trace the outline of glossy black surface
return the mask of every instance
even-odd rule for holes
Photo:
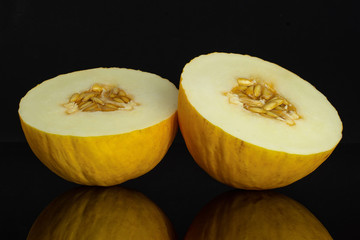
[[[239,1],[230,4],[224,1],[188,2],[184,1],[155,3],[151,1],[103,2],[81,4],[47,1],[41,2],[17,0],[1,4],[0,42],[1,46],[1,80],[2,126],[0,142],[1,151],[0,174],[1,186],[0,229],[5,239],[25,239],[33,223],[42,210],[56,197],[78,185],[67,182],[49,171],[34,155],[29,148],[22,133],[17,112],[19,100],[36,84],[60,74],[88,68],[117,66],[152,72],[170,80],[177,86],[183,66],[193,58],[201,54],[217,51],[244,53],[274,62],[294,72],[310,82],[325,95],[338,111],[344,125],[344,137],[332,155],[313,173],[292,185],[275,190],[301,203],[312,212],[327,229],[334,239],[359,239],[358,226],[360,222],[359,189],[359,126],[356,114],[358,98],[355,86],[358,80],[358,66],[360,21],[356,1],[290,1],[284,4],[271,1]],[[233,189],[214,180],[198,167],[188,152],[180,132],[162,162],[148,174],[120,185],[142,192],[161,208],[171,221],[179,239],[183,238],[188,228],[199,211],[216,196]]]
[[[357,155],[356,145],[346,144],[340,144],[331,157],[313,173],[301,180],[289,186],[275,190],[299,202],[312,212],[327,229],[334,239],[342,239],[360,237],[357,227],[359,223],[360,208],[359,203],[359,196],[360,192],[358,185],[360,178],[358,171],[360,164],[355,162]],[[166,156],[158,166],[146,175],[120,185],[121,186],[139,191],[148,197],[163,210],[172,223],[180,240],[184,236],[189,226],[199,211],[210,201],[217,196],[232,189],[212,179],[196,165],[189,154],[183,141],[179,134]],[[1,177],[1,223],[2,232],[6,234],[11,239],[24,239],[33,223],[42,210],[54,199],[65,192],[78,186],[60,178],[48,170],[33,154],[26,143],[7,143],[1,145],[2,160],[1,165],[2,172]]]

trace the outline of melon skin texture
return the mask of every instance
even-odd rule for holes
[[[70,190],[55,199],[42,211],[33,224],[28,234],[27,240],[56,240],[65,239],[69,240],[116,239],[139,239],[171,240],[175,239],[175,235],[173,227],[168,218],[158,206],[143,194],[139,192],[118,186],[108,187],[109,188],[95,187],[82,187]]]
[[[274,138],[257,144],[254,136],[261,138],[263,133],[254,131],[246,136],[248,140],[243,140],[241,134],[232,133],[225,129],[228,125],[219,126],[225,117],[227,112],[223,113],[220,107],[212,110],[218,117],[214,120],[204,116],[209,113],[195,106],[189,99],[189,95],[197,95],[184,87],[184,74],[187,86],[191,86],[199,78],[204,78],[201,73],[193,74],[194,78],[189,77],[189,69],[193,63],[217,61],[217,54],[220,59],[235,58],[246,59],[250,57],[250,61],[260,62],[273,68],[288,72],[280,67],[253,57],[237,54],[214,53],[207,55],[203,55],[194,59],[185,66],[180,83],[178,102],[178,110],[179,126],[187,147],[190,153],[198,165],[216,180],[236,188],[255,190],[279,188],[290,184],[308,175],[324,162],[333,151],[341,138],[342,124],[340,134],[328,148],[324,147],[318,151],[310,146],[308,152],[300,147],[292,146],[289,152],[280,143],[277,148],[273,147],[281,137],[281,133]],[[252,113],[239,113],[249,118],[248,122],[239,122],[237,127],[239,132],[248,128],[247,123],[256,128],[257,122],[266,121],[265,125],[272,129],[271,124],[280,129],[282,123],[284,128],[297,128],[276,120],[264,118]],[[213,94],[202,95],[204,102],[210,106],[218,103],[212,102]],[[221,92],[227,89],[220,89],[218,101],[225,101],[224,106],[229,105],[225,96],[221,96]],[[241,69],[242,66],[231,60],[230,63]],[[302,127],[304,124],[300,118],[298,126]],[[214,84],[221,86],[220,80]],[[275,142],[266,146],[269,141]],[[214,65],[215,73],[218,68]],[[335,117],[339,118],[335,110]],[[211,78],[208,72],[206,77]],[[228,65],[222,68],[227,69]]]
[[[28,125],[21,120],[21,124],[28,143],[30,147],[39,160],[57,175],[69,181],[80,184],[95,186],[113,186],[138,177],[143,175],[151,170],[160,162],[167,152],[177,132],[177,115],[173,114],[169,119],[165,120],[158,124],[148,128],[124,134],[92,137],[86,137],[66,136],[51,134],[41,131]]]
[[[172,143],[177,132],[177,103],[160,117],[148,116],[150,123],[142,124],[142,121],[146,122],[148,118],[139,116],[140,110],[135,109],[130,112],[123,111],[109,112],[81,112],[66,116],[65,108],[61,108],[55,112],[63,122],[55,123],[53,127],[50,122],[55,120],[47,112],[41,113],[47,116],[42,119],[38,118],[34,120],[25,114],[24,106],[19,111],[21,125],[27,141],[30,147],[39,160],[57,175],[69,181],[84,185],[97,186],[112,186],[140,176],[150,171],[162,160]],[[95,76],[94,82],[102,83],[103,79],[111,78],[113,82],[124,74],[128,77],[138,78],[154,78],[167,88],[171,89],[174,100],[169,99],[169,102],[177,102],[177,88],[167,81],[153,74],[129,69],[105,68],[100,68],[75,72],[57,77],[56,81],[48,80],[48,83],[64,81],[71,77],[73,82],[80,81],[89,81],[84,79]],[[66,124],[67,118],[76,118],[72,127],[64,127],[60,124]],[[127,114],[134,114],[135,120],[131,122],[131,116],[124,120]],[[103,124],[95,121],[104,116]],[[90,125],[79,132],[81,125]],[[92,86],[90,82],[82,84],[88,87]],[[131,125],[122,130],[122,125]],[[42,129],[41,120],[46,128]],[[112,135],[112,124],[115,129]],[[60,99],[58,105],[65,100]],[[28,120],[24,119],[22,115],[26,116]],[[101,130],[96,130],[98,125]],[[161,91],[155,94],[161,95]],[[68,92],[66,96],[74,92]],[[157,110],[147,110],[153,112]],[[147,103],[139,106],[140,108]],[[77,90],[86,90],[80,88]]]
[[[209,240],[222,239],[226,240],[235,239],[271,239],[284,240],[291,239],[295,240],[306,239],[329,240],[333,238],[323,225],[306,207],[294,200],[282,194],[270,191],[246,191],[234,190],[225,193],[215,198],[202,209],[197,215],[190,226],[186,234],[185,240]]]

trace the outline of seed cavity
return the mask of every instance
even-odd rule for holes
[[[241,78],[236,78],[237,85],[233,87],[230,91],[224,94],[229,97],[229,102],[233,104],[241,104],[244,109],[250,112],[261,115],[261,116],[278,120],[285,122],[288,126],[295,126],[295,120],[302,118],[297,112],[295,106],[286,99],[279,94],[271,87],[267,84],[261,83],[253,79]]]
[[[125,90],[115,86],[111,86],[103,84],[95,83],[89,89],[82,92],[75,93],[70,96],[67,103],[62,105],[66,108],[65,112],[68,114],[72,114],[80,111],[87,112],[91,112],[102,111],[104,112],[122,110],[133,110],[135,106],[140,105],[134,101],[133,97],[128,94]]]

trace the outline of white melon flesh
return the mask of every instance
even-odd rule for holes
[[[336,146],[342,137],[342,123],[336,110],[322,93],[315,89],[312,85],[295,74],[277,65],[258,58],[239,54],[214,53],[197,57],[185,66],[182,75],[181,85],[189,102],[204,119],[231,135],[246,142],[266,149],[293,154],[306,155],[328,151]],[[244,109],[241,105],[229,103],[229,98],[223,94],[230,91],[236,84],[237,78],[255,79],[273,86],[277,93],[285,98],[295,106],[301,118],[295,121],[296,125],[290,126],[283,122],[276,119],[267,118]]]
[[[150,127],[168,118],[177,111],[177,89],[172,83],[156,75],[135,70],[115,68],[98,68],[97,69],[85,70],[59,76],[42,83],[28,92],[20,103],[19,113],[23,121],[29,125],[37,129],[48,133],[64,135],[79,136],[97,136],[121,134]],[[109,112],[104,112],[100,111],[94,112],[78,112],[71,114],[67,114],[63,105],[69,101],[69,98],[73,93],[87,91],[94,83],[99,83],[107,85],[116,86],[123,89],[129,94],[134,96],[134,101],[139,104],[132,110],[120,110]]]

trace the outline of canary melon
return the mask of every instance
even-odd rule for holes
[[[297,75],[273,63],[248,55],[224,53],[213,53],[197,57],[186,64],[181,75],[178,104],[179,125],[189,151],[198,165],[202,168],[211,176],[219,181],[237,188],[250,189],[269,189],[285,186],[302,178],[315,170],[332,152],[342,138],[342,123],[336,110],[322,93]]]
[[[177,131],[177,102],[178,90],[171,82],[156,75],[136,70],[117,68],[97,68],[64,74],[43,82],[32,89],[21,99],[19,109],[21,124],[26,138],[35,155],[52,171],[65,179],[79,184],[108,186],[115,185],[142,175],[154,168],[165,155],[172,142]]]

